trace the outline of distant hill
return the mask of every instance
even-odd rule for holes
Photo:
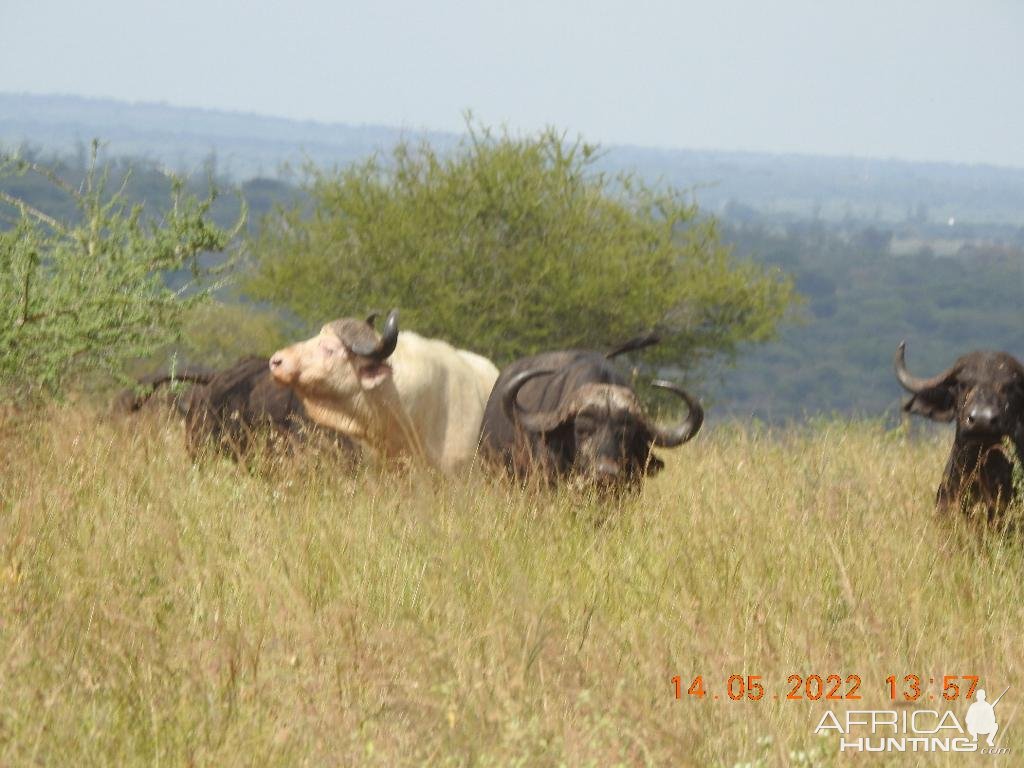
[[[78,151],[96,137],[105,141],[113,155],[148,158],[176,170],[192,170],[207,164],[215,155],[218,173],[237,180],[278,175],[283,163],[300,164],[308,160],[321,165],[344,164],[392,147],[402,136],[423,136],[442,145],[456,141],[455,135],[437,133],[421,134],[383,126],[345,125],[300,121],[250,114],[177,107],[156,103],[135,103],[70,96],[48,96],[0,93],[0,144],[10,147],[25,143],[44,150],[63,154]]]
[[[614,167],[635,170],[648,178],[661,178],[676,186],[694,186],[697,198],[705,209],[734,218],[744,218],[747,207],[759,213],[791,221],[819,218],[829,221],[871,221],[881,223],[944,223],[951,219],[967,223],[1024,225],[1024,169],[979,165],[928,163],[881,159],[646,149],[619,147],[610,152],[608,160]]]
[[[872,159],[704,151],[617,146],[607,148],[602,162],[608,170],[636,170],[647,178],[693,189],[700,205],[711,212],[741,219],[746,209],[784,219],[860,220],[887,223],[904,221],[994,223],[1024,226],[1024,169]],[[342,165],[391,147],[401,138],[427,138],[437,146],[454,145],[459,136],[448,133],[427,133],[384,126],[312,123],[250,114],[76,97],[0,93],[0,145],[11,147],[27,143],[44,151],[75,152],[96,136],[107,142],[113,155],[145,157],[177,170],[195,169],[215,161],[215,172],[240,181],[255,177],[280,176],[283,164],[300,165],[307,159],[319,165]]]

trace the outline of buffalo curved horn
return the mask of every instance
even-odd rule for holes
[[[915,377],[907,370],[905,362],[905,355],[906,341],[900,341],[894,359],[894,367],[896,376],[900,384],[909,392],[913,394],[919,394],[931,389],[935,389],[948,381],[957,371],[957,367],[953,366],[937,376],[927,379]]]
[[[647,425],[652,437],[652,442],[656,447],[671,448],[679,446],[693,438],[701,428],[704,418],[704,412],[698,400],[681,387],[671,382],[663,380],[654,380],[651,385],[657,388],[668,390],[683,399],[687,406],[688,412],[686,420],[679,426],[672,428],[666,428]]]
[[[519,410],[516,402],[518,393],[522,386],[528,381],[538,376],[551,374],[555,371],[548,369],[528,369],[513,376],[506,384],[501,397],[502,409],[506,416],[512,424],[517,424],[527,431],[536,432],[545,432],[555,428],[560,423],[561,418],[558,412],[534,413],[525,413]]]
[[[354,344],[349,348],[354,354],[378,361],[382,361],[388,358],[394,351],[397,344],[398,334],[398,313],[396,309],[392,309],[389,313],[380,338],[374,346],[368,345]]]

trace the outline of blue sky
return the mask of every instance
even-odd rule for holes
[[[242,111],[328,122],[388,124],[413,129],[461,130],[466,109],[484,122],[530,131],[550,124],[593,141],[651,146],[887,157],[1024,166],[1024,3],[1019,0],[918,0],[647,2],[536,2],[381,1],[376,2],[227,0],[100,0],[90,3],[49,0],[0,0],[0,91],[74,94]]]

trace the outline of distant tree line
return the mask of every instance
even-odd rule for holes
[[[918,252],[896,256],[889,251],[890,234],[867,224],[855,227],[806,222],[781,226],[764,216],[741,224],[725,222],[722,235],[738,254],[776,265],[793,275],[798,290],[806,299],[803,321],[784,327],[778,340],[741,357],[736,368],[723,375],[719,399],[723,408],[739,415],[753,414],[773,422],[797,418],[807,413],[831,412],[869,414],[892,413],[902,394],[892,374],[891,362],[897,343],[907,339],[909,365],[924,376],[944,369],[961,353],[974,348],[1000,348],[1024,358],[1024,248],[1011,237],[1007,243],[982,240],[964,245],[955,256],[937,256],[925,244]]]

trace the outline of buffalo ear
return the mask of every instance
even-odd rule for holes
[[[571,416],[567,416],[553,426],[542,431],[545,440],[549,443],[564,446],[570,446],[570,453],[575,443],[575,429],[574,420]]]
[[[647,476],[653,476],[660,472],[665,466],[663,461],[652,452],[649,455],[645,470]]]
[[[647,476],[653,476],[660,472],[664,467],[664,462],[653,453],[653,437],[647,429],[641,429],[636,433],[632,447],[632,454],[640,463],[642,469]]]
[[[391,366],[386,363],[373,363],[359,368],[357,372],[361,387],[365,390],[371,390],[376,388],[382,384],[391,377],[392,373]]]
[[[956,410],[955,396],[952,387],[942,386],[912,395],[902,406],[903,412],[919,415],[940,422],[949,422],[954,419]]]

